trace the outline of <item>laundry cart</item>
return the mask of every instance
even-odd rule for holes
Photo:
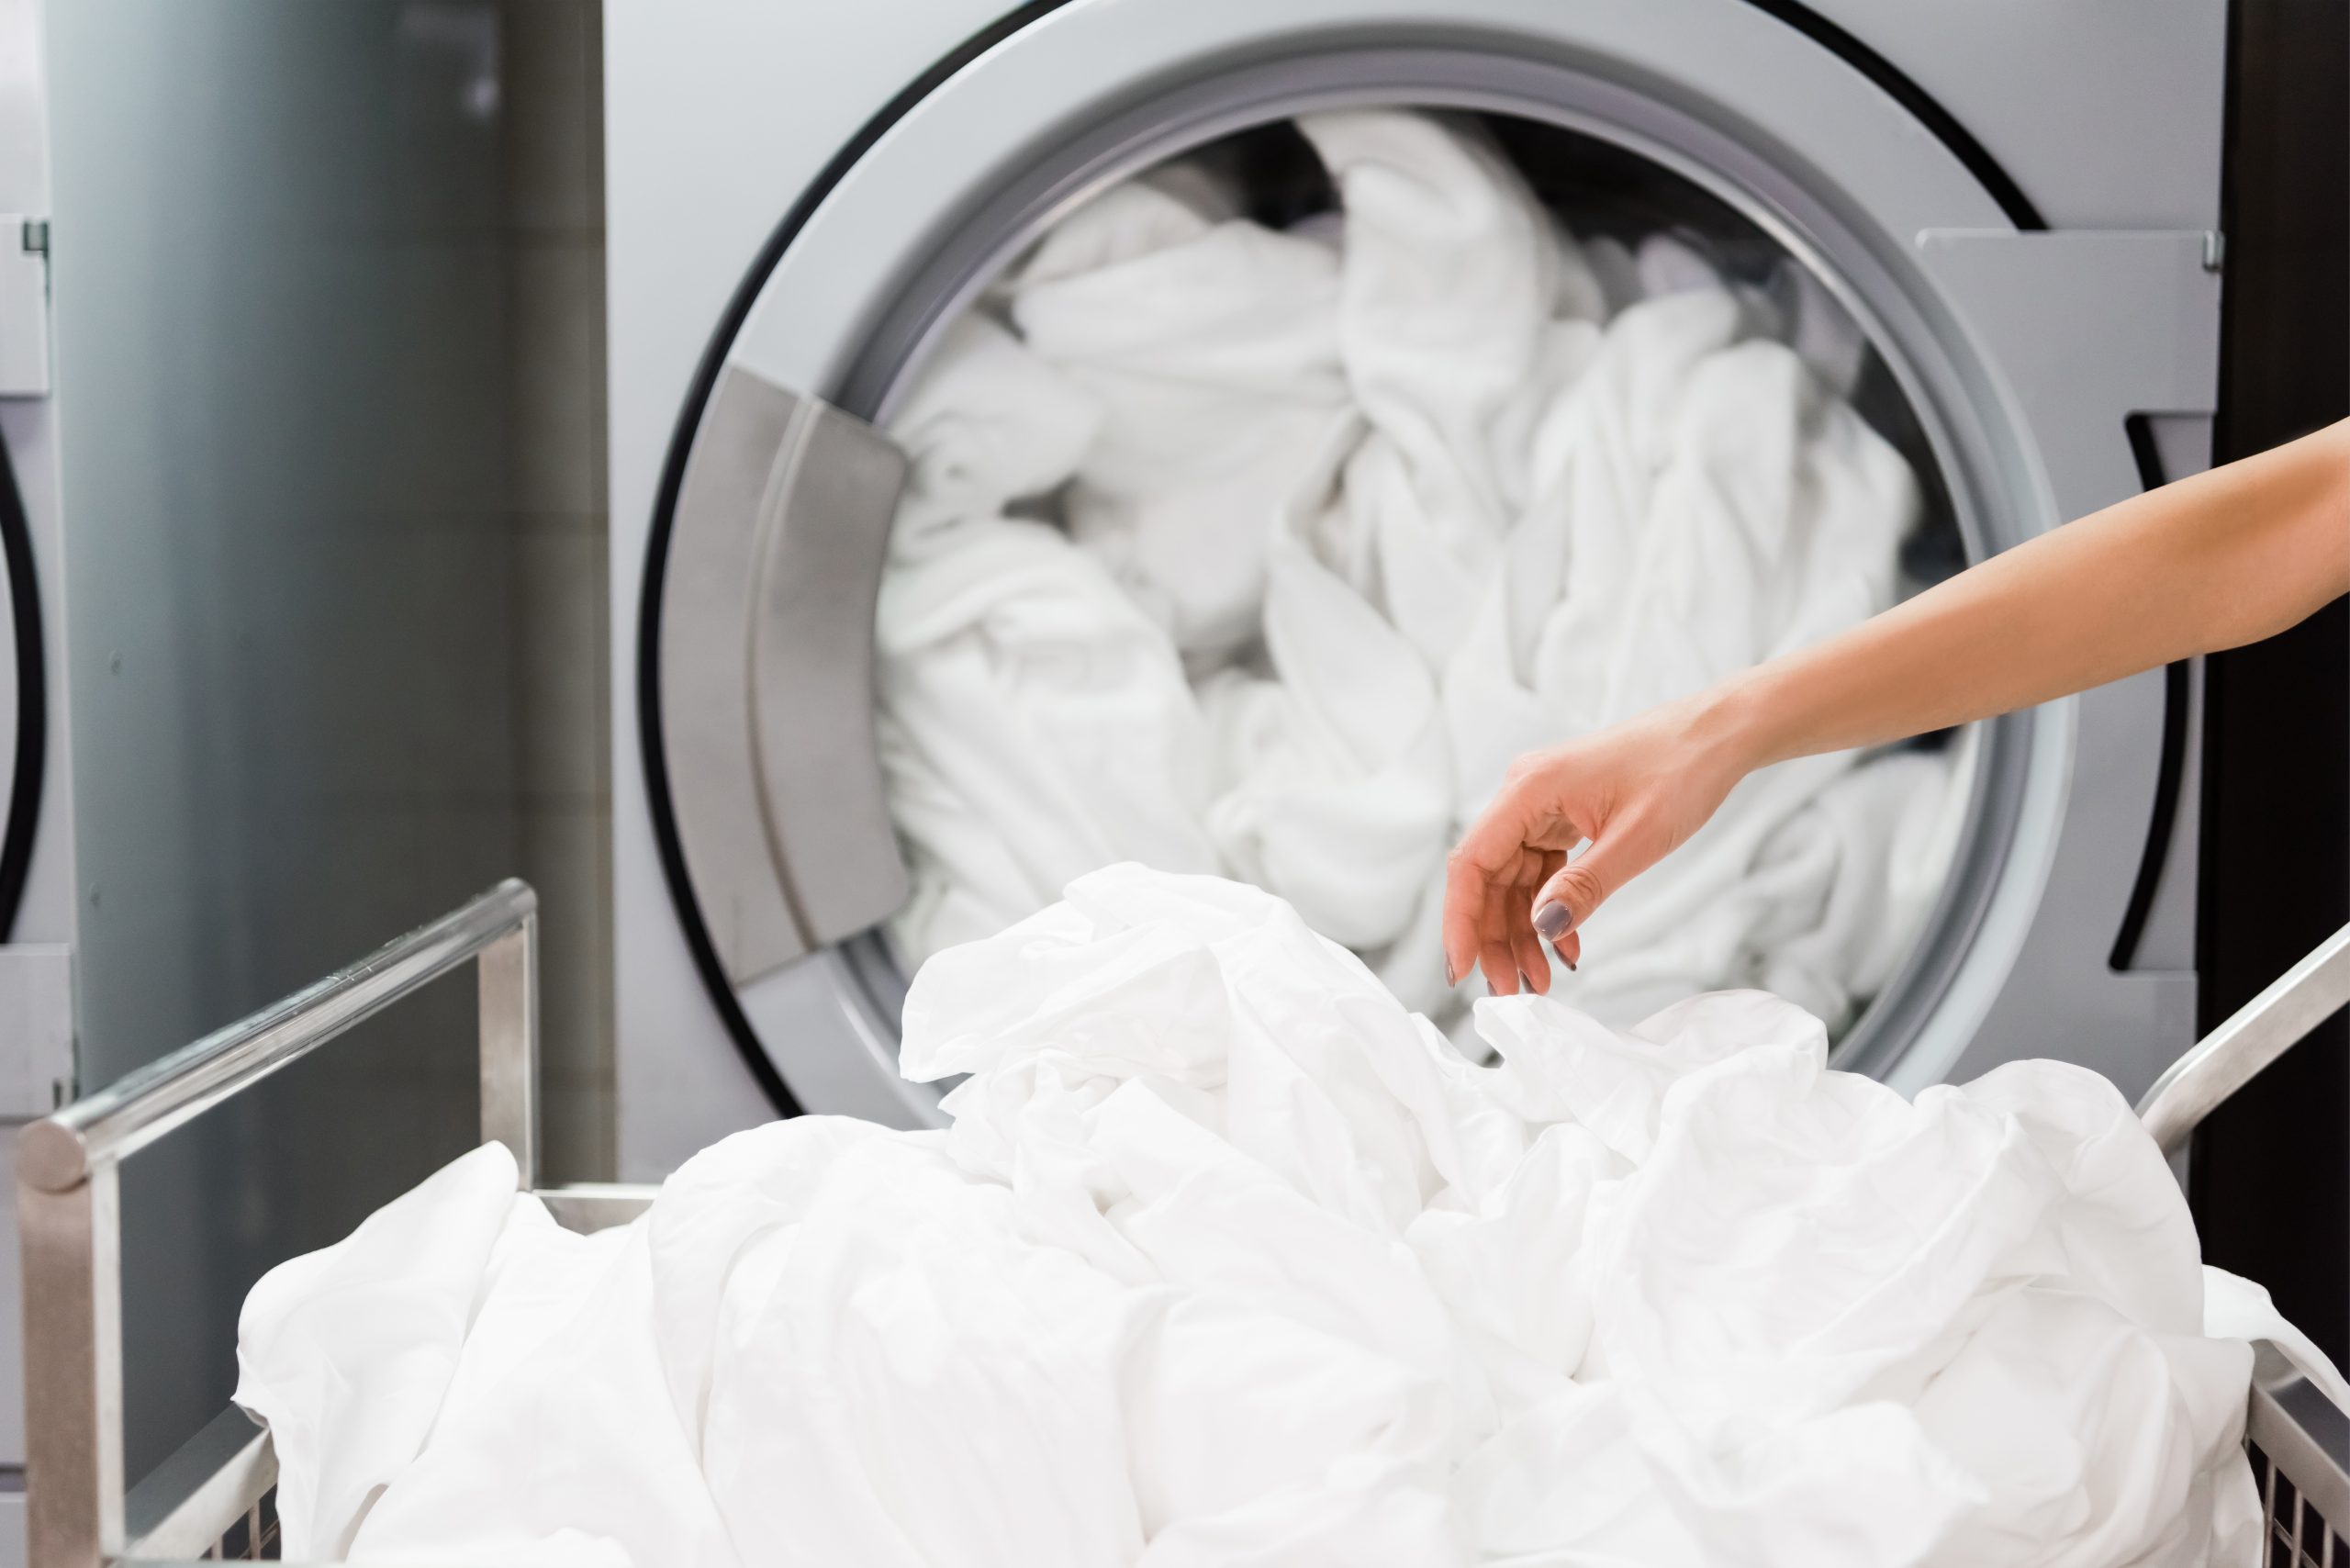
[[[434,980],[473,961],[478,969],[481,1136],[509,1147],[525,1186],[536,1184],[536,895],[512,879],[338,973],[176,1052],[28,1128],[20,1146],[18,1188],[24,1234],[29,1568],[99,1568],[100,1564],[275,1557],[275,1461],[268,1433],[231,1406],[151,1473],[133,1482],[124,1476],[118,1170],[122,1160]],[[2350,927],[2345,927],[2173,1065],[2142,1103],[2140,1113],[2164,1149],[2177,1151],[2205,1115],[2350,998]],[[2281,1365],[2255,1383],[2245,1437],[2269,1525],[2266,1562],[2279,1564],[2350,1564],[2350,1472],[2284,1407],[2316,1392]],[[581,1232],[628,1222],[651,1204],[655,1188],[593,1184],[538,1190],[558,1222]]]

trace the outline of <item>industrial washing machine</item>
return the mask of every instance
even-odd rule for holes
[[[1091,194],[1167,158],[1319,107],[1404,105],[1470,115],[1602,151],[1806,267],[1864,330],[1885,407],[1967,560],[2208,464],[2218,361],[2226,9],[2220,0],[1922,6],[1863,0],[1070,0],[1006,11],[983,0],[789,7],[734,0],[692,7],[611,6],[606,25],[619,1152],[623,1177],[655,1176],[717,1136],[782,1111],[837,1111],[909,1126],[936,1117],[936,1090],[900,1081],[893,1057],[906,966],[883,930],[907,889],[875,758],[872,629],[897,455],[877,433],[950,320],[1051,220]],[[1906,961],[1839,1047],[1839,1061],[1910,1089],[2030,1054],[2081,1059],[2136,1095],[2194,1038],[2198,676],[2181,666],[1978,727],[1966,738],[1967,817],[1942,890]]]

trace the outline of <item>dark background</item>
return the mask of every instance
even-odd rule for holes
[[[2232,9],[2221,389],[2215,461],[2238,459],[2350,415],[2350,7],[2341,0],[2238,0]],[[2200,1025],[2208,1031],[2350,918],[2350,602],[2339,601],[2286,635],[2208,660],[2199,949]],[[2339,1363],[2350,1359],[2350,1014],[2336,1016],[2221,1110],[2197,1137],[2189,1182],[2208,1261],[2267,1282],[2279,1305]]]

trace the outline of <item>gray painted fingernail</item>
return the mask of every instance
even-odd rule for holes
[[[1562,902],[1553,900],[1545,902],[1535,911],[1532,924],[1542,938],[1555,943],[1567,933],[1572,920],[1570,912]]]
[[[1444,973],[1448,988],[1457,985],[1458,978],[1454,966],[1448,954],[1444,961]]]

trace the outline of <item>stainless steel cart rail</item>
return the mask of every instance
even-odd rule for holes
[[[18,1196],[24,1252],[28,1568],[84,1568],[274,1556],[275,1462],[267,1433],[232,1406],[136,1486],[123,1485],[118,1165],[123,1159],[469,960],[477,962],[482,1139],[504,1141],[516,1157],[523,1187],[537,1191],[559,1222],[582,1232],[628,1221],[650,1205],[655,1188],[614,1185],[536,1186],[536,896],[523,882],[509,880],[346,969],[166,1058],[25,1129],[19,1143]],[[2165,1149],[2180,1147],[2198,1121],[2350,999],[2350,927],[2344,928],[2173,1065],[2138,1107]],[[2268,1521],[2267,1564],[2349,1568],[2350,1473],[2267,1390],[2253,1389],[2245,1437]]]
[[[515,1157],[524,1187],[537,1187],[537,895],[520,880],[509,880],[345,969],[168,1056],[23,1130],[17,1156],[25,1302],[28,1560],[32,1568],[95,1568],[103,1563],[261,1555],[273,1545],[275,1463],[266,1433],[231,1407],[135,1487],[123,1484],[118,1170],[121,1160],[467,961],[477,964],[481,1138],[504,1142]],[[541,1192],[559,1221],[579,1230],[626,1221],[649,1204],[654,1189],[591,1185]]]

